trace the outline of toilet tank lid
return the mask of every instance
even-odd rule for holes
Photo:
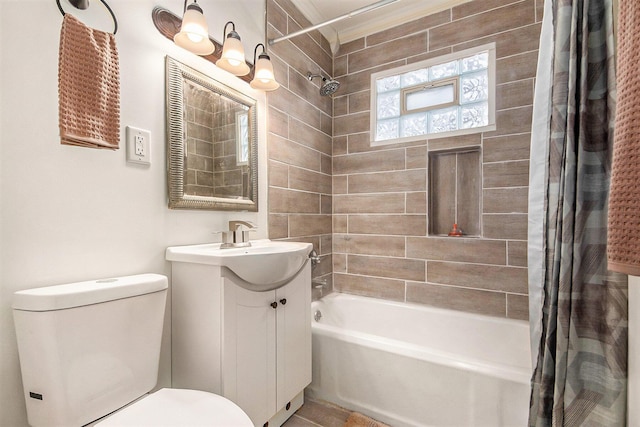
[[[167,289],[168,281],[166,276],[158,274],[142,274],[136,275],[79,282],[31,289],[15,292],[12,307],[17,310],[32,311],[47,311],[64,309],[83,306],[141,295],[156,292]]]

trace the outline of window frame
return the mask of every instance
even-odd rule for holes
[[[496,130],[496,43],[490,43],[402,66],[374,73],[370,76],[370,146],[376,146],[391,145],[409,142],[430,140],[492,131]],[[488,85],[488,97],[487,101],[488,117],[488,125],[479,127],[475,127],[446,132],[426,134],[376,141],[377,120],[377,80],[453,61],[474,55],[483,52],[488,52],[488,65],[487,69]],[[459,105],[460,87],[460,78],[462,73],[432,82],[419,83],[413,86],[401,89],[401,99],[400,103],[401,113],[400,117],[405,114],[413,114],[422,110],[415,110],[405,111],[406,93],[413,88],[423,88],[430,85],[434,86],[442,81],[457,80],[456,95],[457,100],[452,105]],[[434,107],[427,107],[424,111],[445,107],[439,105]]]
[[[236,135],[236,165],[241,166],[248,165],[249,143],[249,138],[244,139],[245,132],[242,132],[246,129],[246,134],[248,137],[249,120],[248,111],[242,110],[235,113]],[[247,159],[243,158],[245,151],[247,155]],[[246,118],[243,122],[242,118]]]
[[[454,77],[444,78],[434,82],[426,82],[403,88],[400,89],[400,111],[401,115],[429,111],[431,110],[445,108],[460,104],[455,100],[459,99],[459,76]],[[449,86],[449,85],[453,86],[453,97],[455,99],[451,102],[436,104],[421,108],[413,109],[409,110],[407,107],[407,96],[414,93],[430,89],[433,89],[441,87]]]

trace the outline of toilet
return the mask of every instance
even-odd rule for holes
[[[33,289],[16,292],[12,303],[24,391],[29,424],[34,427],[45,426],[153,426],[254,426],[242,409],[224,397],[204,391],[166,388],[149,393],[156,386],[168,282],[166,276],[155,274],[142,274],[133,276],[81,282]]]

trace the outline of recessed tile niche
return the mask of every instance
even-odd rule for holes
[[[429,235],[436,236],[447,236],[455,222],[462,231],[464,237],[480,237],[481,233],[480,214],[481,194],[480,155],[480,147],[475,147],[449,151],[429,152]]]

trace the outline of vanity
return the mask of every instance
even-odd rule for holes
[[[311,268],[309,258],[311,243],[272,241],[266,239],[249,241],[248,235],[253,226],[244,221],[229,221],[229,230],[222,232],[222,243],[169,247],[166,251],[166,259],[171,262],[172,386],[213,392],[232,400],[246,412],[256,426],[280,426],[303,404],[303,389],[311,382]],[[250,212],[259,212],[259,192],[258,171],[259,139],[267,139],[264,115],[264,93],[220,82],[172,58],[166,57],[167,163],[168,207],[174,209]],[[261,216],[243,214],[244,218]]]
[[[211,244],[171,247],[166,250],[166,259],[172,262],[172,384],[174,388],[198,389],[222,395],[239,405],[249,416],[256,426],[279,426],[303,404],[303,389],[311,382],[311,269],[308,257],[313,245],[308,243],[256,240],[248,247],[221,249],[219,244]]]

